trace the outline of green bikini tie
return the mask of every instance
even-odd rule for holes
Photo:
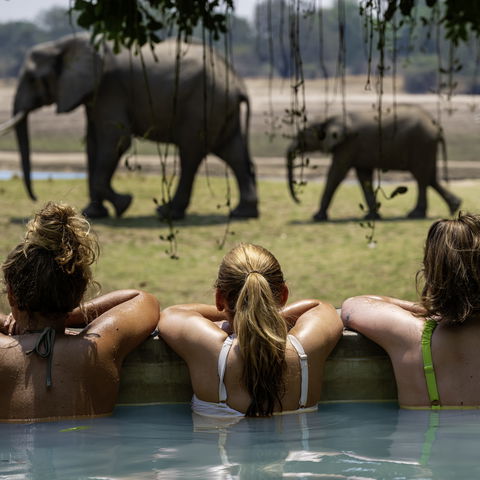
[[[43,358],[47,358],[47,372],[46,383],[47,387],[51,387],[52,383],[52,360],[55,337],[55,329],[52,327],[46,327],[41,332],[37,340],[34,348],[26,352],[27,356],[34,352],[38,355]]]
[[[422,335],[421,344],[425,377],[429,397],[432,409],[440,409],[440,401],[437,386],[431,350],[431,340],[433,332],[437,326],[437,322],[429,318],[425,323]]]

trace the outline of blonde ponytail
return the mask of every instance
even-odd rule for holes
[[[250,244],[240,244],[225,257],[221,265],[216,286],[221,290],[234,314],[234,329],[237,335],[240,349],[243,359],[243,380],[251,398],[251,402],[246,412],[246,416],[271,416],[277,403],[281,406],[281,400],[285,392],[284,374],[285,370],[285,356],[287,332],[287,325],[279,311],[284,285],[284,278],[278,262],[272,254],[262,247]]]

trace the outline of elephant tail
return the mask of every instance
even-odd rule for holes
[[[245,143],[248,155],[247,155],[249,160],[250,166],[249,166],[252,176],[255,177],[255,168],[250,154],[249,147],[249,140],[250,124],[251,114],[250,101],[248,95],[242,92],[239,95],[239,101],[240,105],[244,102],[246,107],[245,122],[243,129],[242,129],[245,140]]]

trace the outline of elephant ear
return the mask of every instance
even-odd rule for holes
[[[325,128],[325,134],[324,145],[325,151],[331,152],[334,149],[345,140],[348,132],[348,123],[349,125],[348,118],[344,120],[343,116],[337,116],[332,118],[326,123]]]
[[[46,78],[54,74],[57,59],[61,52],[59,46],[53,42],[45,42],[33,47],[23,66],[23,70],[38,79]]]
[[[68,39],[60,47],[61,51],[61,55],[59,59],[59,71],[57,95],[57,113],[62,113],[71,111],[83,102],[97,88],[101,78],[103,67],[103,63],[99,54],[93,47],[85,36],[78,35]]]

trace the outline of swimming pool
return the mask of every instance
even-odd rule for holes
[[[480,411],[401,411],[393,403],[372,404],[323,404],[318,412],[300,415],[279,416],[267,419],[243,419],[229,426],[199,422],[193,417],[187,404],[134,407],[117,407],[114,416],[101,419],[24,425],[0,424],[0,478],[18,479],[223,479],[317,478],[361,480],[372,479],[472,479],[480,477],[478,442],[480,431]]]

